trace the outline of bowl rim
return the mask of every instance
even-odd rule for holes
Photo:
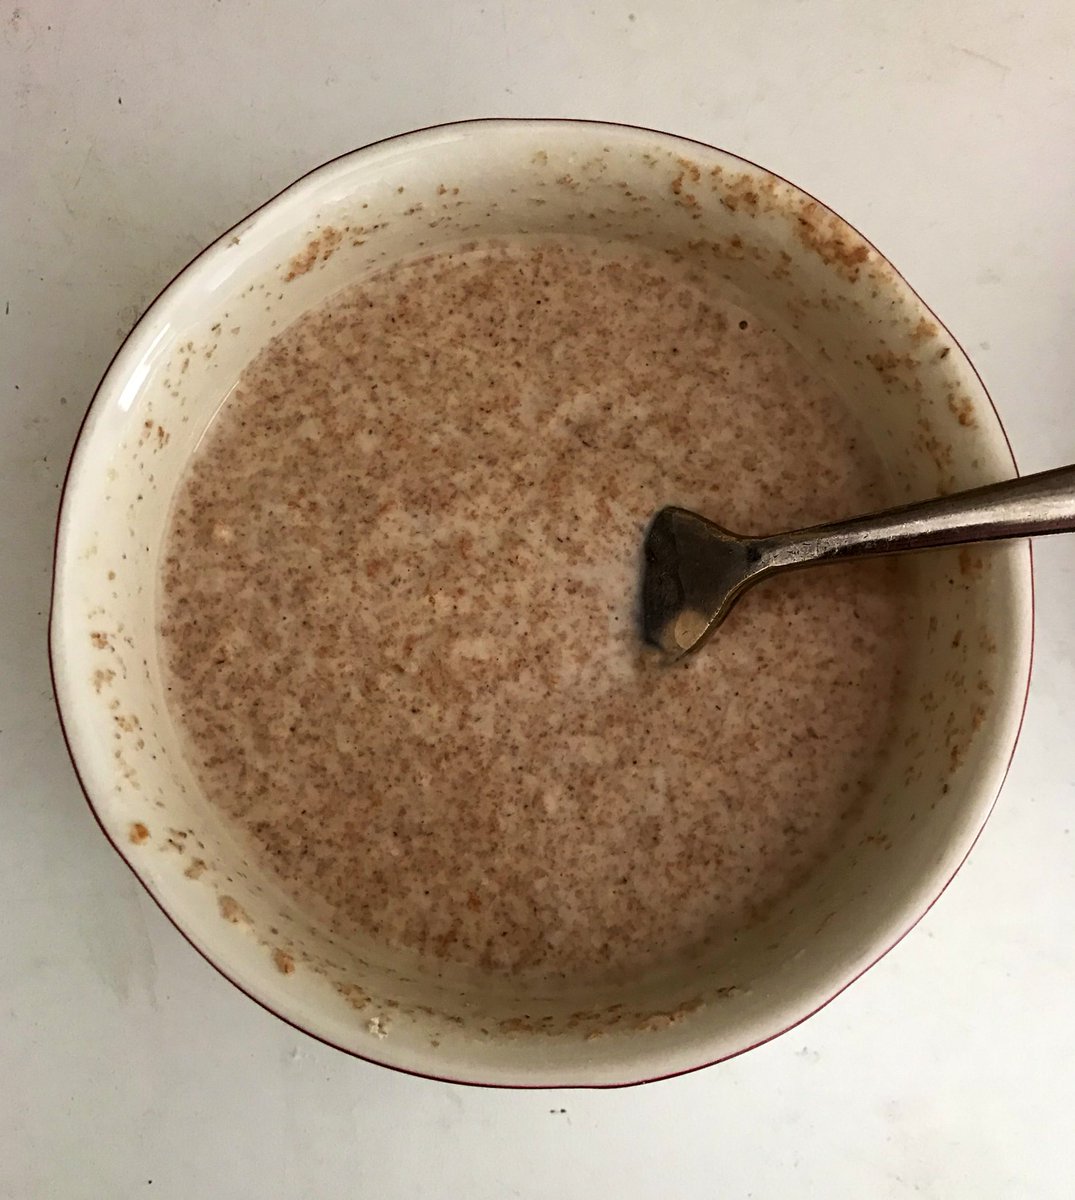
[[[347,1047],[291,1018],[251,992],[187,933],[145,880],[117,837],[109,830],[80,769],[65,718],[58,674],[58,601],[63,533],[69,517],[71,472],[103,389],[114,367],[168,291],[201,260],[230,241],[240,228],[311,178],[363,153],[412,137],[455,130],[516,125],[561,127],[574,126],[593,131],[607,129],[647,134],[717,152],[786,184],[844,223],[891,268],[897,278],[962,353],[994,415],[1016,476],[1020,473],[1007,430],[981,374],[959,340],[887,256],[846,219],[806,189],[750,158],[699,139],[633,123],[584,118],[517,117],[479,117],[431,124],[384,137],[337,155],[307,170],[243,216],[178,269],[156,293],[119,344],[102,373],[77,430],[63,476],[53,536],[47,642],[49,672],[61,736],[79,787],[99,830],[173,928],[222,977],[248,999],[290,1027],[347,1056],[412,1077],[450,1084],[505,1090],[606,1090],[633,1087],[687,1075],[735,1058],[779,1038],[820,1012],[891,952],[918,925],[950,886],[976,845],[1003,791],[1024,725],[1033,670],[1036,626],[1033,544],[1028,538],[1026,586],[1029,619],[1025,683],[1011,746],[998,785],[965,852],[929,901],[895,938],[823,1000],[781,1028],[732,1051],[681,1069],[609,1082],[520,1082],[470,1079],[402,1066]]]

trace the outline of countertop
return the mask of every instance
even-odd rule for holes
[[[654,126],[715,143],[777,170],[832,205],[882,248],[947,323],[983,372],[1024,471],[1075,461],[1075,242],[1075,9],[1069,3],[927,2],[566,2],[183,0],[169,5],[123,0],[28,0],[0,5],[0,799],[0,1194],[17,1200],[138,1197],[629,1198],[949,1197],[1068,1199],[1075,1170],[1075,1023],[1071,1019],[1075,963],[1075,743],[1070,722],[1075,660],[1075,538],[1042,540],[1036,549],[1038,639],[1026,726],[1000,804],[965,869],[913,934],[858,983],[805,1025],[740,1059],[675,1081],[615,1092],[495,1092],[424,1082],[351,1060],[297,1033],[248,1001],[204,963],[163,918],[95,828],[58,736],[45,654],[52,534],[63,471],[79,423],[109,356],[147,302],[198,249],[300,173],[350,148],[417,126],[479,115],[587,116]]]

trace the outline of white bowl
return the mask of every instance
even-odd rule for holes
[[[247,363],[275,333],[368,270],[415,252],[479,235],[577,231],[691,254],[786,336],[856,409],[891,471],[894,497],[919,498],[1012,475],[1012,454],[983,385],[960,347],[886,259],[835,214],[779,177],[725,152],[665,134],[596,122],[476,121],[412,133],[345,155],[302,178],[203,251],[158,297],[121,347],[96,392],[70,464],[59,523],[50,637],[60,715],[80,780],[103,830],[171,920],[202,954],[248,995],[295,1026],[350,1053],[422,1075],[499,1085],[616,1085],[678,1073],[737,1054],[797,1024],[843,989],[904,935],[946,886],[973,844],[999,792],[1016,739],[1028,685],[1032,636],[1031,563],[1026,543],[929,554],[914,560],[916,654],[888,765],[877,774],[865,813],[828,869],[708,970],[586,999],[524,997],[476,983],[437,981],[334,941],[304,919],[262,874],[205,801],[180,748],[161,682],[155,627],[159,553],[176,487],[205,427]]]

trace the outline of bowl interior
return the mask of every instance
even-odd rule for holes
[[[310,308],[386,263],[481,236],[567,234],[638,243],[690,261],[786,337],[853,407],[888,467],[893,503],[987,482],[1012,474],[1011,455],[984,389],[961,350],[885,260],[834,214],[784,181],[720,151],[645,130],[569,122],[480,122],[408,135],[337,160],[300,181],[205,251],[159,298],[123,346],[102,383],[76,450],[63,502],[51,644],[61,714],[84,787],[107,834],[188,939],[238,985],[288,1020],[347,1050],[426,1074],[492,1083],[618,1083],[682,1070],[735,1053],[795,1023],[842,988],[903,934],[948,881],[975,838],[1000,786],[1020,719],[1030,661],[1029,553],[1023,544],[923,555],[905,568],[916,641],[892,746],[861,815],[828,867],[728,951],[605,992],[537,996],[455,971],[434,978],[416,962],[334,939],[293,907],[206,803],[184,757],[160,670],[155,629],[159,559],[172,500],[192,451],[247,363],[269,339]]]

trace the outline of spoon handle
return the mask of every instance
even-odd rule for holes
[[[752,548],[764,570],[773,570],[819,562],[1034,535],[1075,531],[1075,464],[942,497],[902,506],[858,518],[752,540]]]

